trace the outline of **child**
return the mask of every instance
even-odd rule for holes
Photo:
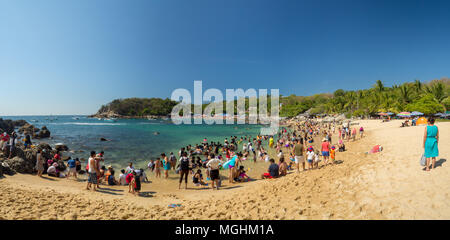
[[[158,177],[161,178],[161,172],[160,168],[162,167],[162,163],[159,157],[158,157],[156,161],[155,162],[155,170],[154,168],[155,173],[155,177],[158,178]]]
[[[140,178],[134,170],[133,172],[133,178],[130,185],[134,186],[133,187],[133,194],[137,195],[138,196],[141,189],[141,183]]]
[[[315,152],[314,154],[313,148],[311,145],[307,150],[306,156],[307,154],[308,169],[312,169],[313,167],[313,163],[315,156]]]
[[[318,169],[318,164],[320,160],[320,152],[317,150],[316,150],[314,158],[314,164],[316,169]]]
[[[247,176],[245,169],[244,171],[244,166],[240,166],[240,167],[237,174],[238,175],[237,180],[237,181],[241,182],[245,181],[249,181],[250,179],[248,175]]]
[[[335,147],[334,144],[331,148],[330,153],[331,163],[334,164],[335,160]]]
[[[290,158],[289,156],[290,161],[288,166],[288,170],[293,170],[293,166],[295,163],[295,158],[293,153],[290,153]]]
[[[194,174],[193,178],[193,182],[195,186],[208,185],[203,181],[202,172],[201,174],[201,169],[198,169],[196,173]]]

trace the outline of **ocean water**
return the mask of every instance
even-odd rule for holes
[[[39,128],[45,126],[50,130],[52,139],[33,140],[33,143],[42,141],[53,145],[57,143],[62,143],[68,146],[71,151],[63,153],[66,155],[87,159],[90,151],[93,150],[98,152],[105,151],[105,163],[110,164],[116,167],[122,167],[131,161],[137,166],[144,167],[149,160],[157,157],[164,152],[168,154],[171,152],[178,153],[180,148],[189,144],[194,145],[202,142],[205,137],[209,141],[222,142],[226,138],[230,139],[230,136],[250,136],[254,137],[260,132],[261,125],[193,125],[175,125],[169,120],[125,119],[118,119],[114,122],[81,116],[7,116],[1,118],[14,120],[23,119]],[[112,141],[100,141],[100,138],[105,138]],[[155,135],[154,132],[159,132],[159,135]]]

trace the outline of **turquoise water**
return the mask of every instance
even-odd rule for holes
[[[39,128],[45,125],[51,132],[52,139],[44,139],[43,141],[51,144],[60,143],[66,144],[72,152],[67,152],[63,154],[87,159],[90,151],[93,150],[98,152],[105,151],[106,163],[118,167],[123,167],[128,162],[132,161],[138,166],[145,166],[149,159],[157,157],[164,152],[167,154],[171,152],[178,153],[180,148],[189,144],[194,145],[203,141],[206,137],[208,142],[213,141],[223,143],[224,138],[230,138],[230,136],[236,136],[240,137],[245,135],[254,137],[260,132],[261,125],[175,125],[169,120],[125,119],[119,119],[115,122],[110,122],[106,120],[99,120],[95,118],[88,118],[85,116],[20,116],[8,117],[1,118],[14,120],[23,119]],[[101,137],[112,140],[105,142],[100,141]],[[159,135],[155,135],[154,132],[159,132]],[[79,152],[80,149],[85,152]],[[32,142],[39,142],[35,140]]]

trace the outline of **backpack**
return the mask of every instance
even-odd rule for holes
[[[181,158],[180,163],[180,169],[183,170],[189,170],[189,159],[187,158]]]

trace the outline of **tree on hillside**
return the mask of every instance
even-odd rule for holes
[[[380,92],[384,91],[385,89],[385,87],[381,80],[377,80],[375,86],[374,86],[377,91]]]

